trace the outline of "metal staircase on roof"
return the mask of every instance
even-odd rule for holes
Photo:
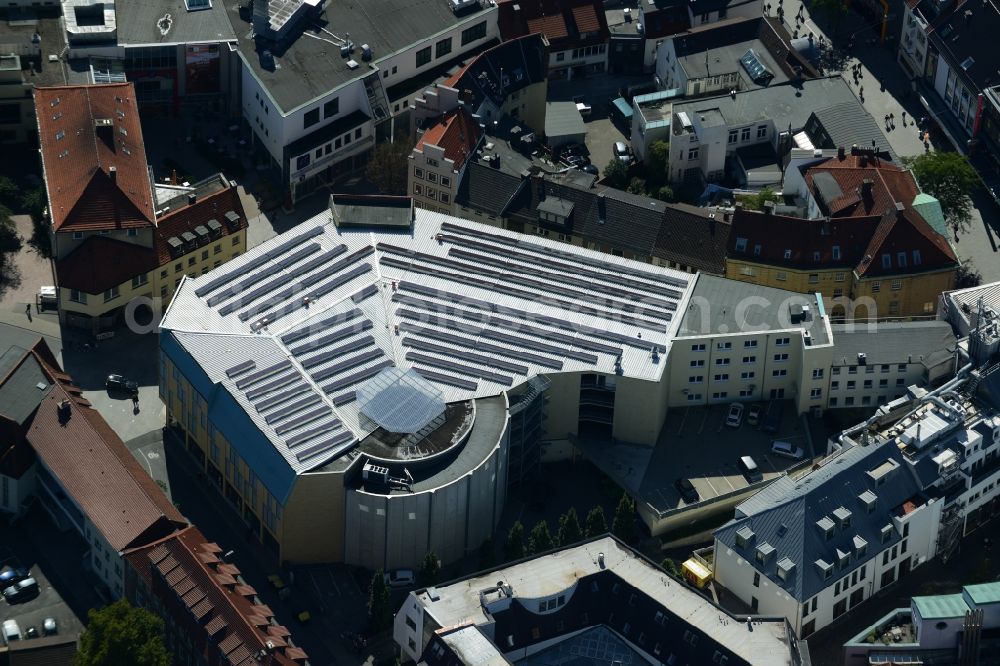
[[[377,71],[370,74],[363,79],[373,118],[376,123],[386,119],[389,117],[387,96],[382,85],[381,79]]]

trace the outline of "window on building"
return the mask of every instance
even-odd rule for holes
[[[698,159],[699,155],[699,148],[691,148],[688,152],[688,160],[690,161]]]
[[[240,243],[240,237],[235,235],[232,239],[232,246],[238,246]],[[236,256],[235,254],[234,257]]]
[[[790,339],[791,338],[787,337],[776,338],[775,342],[776,346],[788,346],[790,343]]]
[[[922,261],[920,250],[913,250],[912,252],[913,266],[917,266],[921,265]]]
[[[706,346],[703,342],[699,344],[695,344],[691,346],[691,351],[694,352],[703,352],[706,350]]]
[[[809,274],[808,277],[808,282],[811,284],[816,284],[819,282],[819,278],[818,274]]]
[[[304,114],[303,119],[303,126],[305,130],[319,123],[320,119],[320,111],[318,107],[309,111]]]
[[[485,38],[487,31],[487,25],[486,21],[484,21],[462,31],[461,36],[461,45],[464,46],[472,42]]]
[[[767,125],[758,125],[757,130],[757,139],[766,138],[768,129]]]
[[[812,372],[812,379],[822,379],[824,375],[824,368],[814,368]]]
[[[787,376],[787,369],[779,369],[777,370],[773,370],[772,373],[772,377],[782,377]]]
[[[213,248],[213,252],[214,254],[218,254],[222,253],[221,244],[216,244]]]
[[[70,301],[82,304],[87,304],[87,296],[85,293],[75,289],[70,289]]]
[[[117,286],[109,289],[104,292],[103,296],[105,303],[115,299],[119,297],[119,290]]]
[[[324,118],[330,118],[337,115],[339,112],[339,98],[335,98],[328,101],[324,104],[323,110]]]
[[[882,267],[887,269],[891,268],[891,255],[888,253],[884,253],[882,256]]]
[[[148,281],[146,274],[140,274],[132,278],[132,288],[135,289],[141,286],[146,284]]]
[[[741,141],[747,141],[750,139],[751,129],[750,127],[743,127],[740,132],[740,137]]]
[[[728,135],[728,144],[732,144],[737,142],[739,133],[737,129],[730,129]]]
[[[449,54],[452,50],[452,38],[448,37],[437,42],[435,46],[435,58],[440,58]]]
[[[750,355],[748,356],[744,356],[741,361],[745,364],[752,364],[756,362],[756,356],[754,355]]]
[[[705,363],[705,359],[698,359],[690,361],[690,367],[704,367]]]
[[[900,280],[893,280],[891,283],[891,290],[894,291],[900,291],[902,288],[902,281]]]
[[[872,284],[871,289],[873,293],[877,293],[880,291],[880,287],[881,285],[880,281],[873,281]]]
[[[430,46],[428,46],[416,52],[416,67],[421,67],[431,62],[432,58],[432,50]]]
[[[742,252],[746,251],[747,246],[748,242],[748,239],[743,237],[737,237],[735,247],[736,251]]]

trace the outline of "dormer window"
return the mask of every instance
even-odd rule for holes
[[[870,514],[875,510],[877,502],[877,496],[871,490],[866,490],[858,496],[858,499],[865,508],[866,512]]]
[[[851,511],[842,506],[833,511],[833,515],[837,522],[840,529],[843,530],[849,528],[851,524]]]
[[[825,516],[816,522],[816,526],[824,536],[826,540],[830,540],[833,536],[835,524],[829,517]]]
[[[753,543],[755,535],[751,528],[745,525],[736,531],[735,539],[736,545],[741,548]]]
[[[766,566],[775,552],[775,548],[764,541],[757,549],[755,555],[755,560],[759,565]]]
[[[741,252],[745,252],[747,248],[748,243],[748,239],[743,237],[737,237],[735,247],[736,251]]]
[[[838,548],[836,551],[838,563],[838,567],[841,569],[845,569],[849,565],[851,556],[850,552],[845,552]]]
[[[567,200],[556,197],[549,196],[538,203],[536,210],[539,221],[561,225],[565,225],[574,208],[574,204]]]
[[[891,540],[892,534],[892,529],[893,529],[891,524],[886,524],[881,530],[880,537],[881,535],[881,542],[884,544]]]
[[[853,544],[856,558],[859,559],[863,558],[865,556],[867,549],[867,541],[861,537],[856,534],[853,539]]]
[[[833,565],[820,558],[815,561],[815,565],[820,575],[822,576],[823,580],[828,580],[832,577],[833,569]]]
[[[780,579],[784,581],[790,580],[794,573],[795,565],[793,561],[787,557],[783,557],[777,564],[777,574]]]

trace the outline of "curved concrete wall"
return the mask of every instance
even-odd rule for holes
[[[476,400],[476,421],[465,442],[465,449],[447,470],[439,474],[442,478],[442,485],[420,489],[427,482],[417,482],[415,493],[384,495],[349,488],[346,493],[345,563],[371,568],[418,568],[427,552],[434,551],[443,563],[450,563],[477,549],[485,539],[490,537],[502,511],[505,499],[509,428],[506,396]]]

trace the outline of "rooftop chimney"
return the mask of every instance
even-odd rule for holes
[[[903,216],[904,208],[904,204],[901,202],[897,202],[895,203],[897,218],[902,218]]]
[[[772,201],[765,201],[763,204],[763,212],[767,215],[773,215],[774,213],[776,204]]]
[[[117,170],[116,166],[109,166],[109,176],[112,182],[117,184]]]
[[[867,200],[871,200],[872,196],[873,181],[869,178],[865,178],[862,182],[861,187],[861,193],[863,198]]]
[[[194,205],[197,201],[197,194],[194,192],[190,192],[187,197],[188,204],[190,205]]]
[[[838,159],[842,161],[846,158],[845,151],[846,153],[845,148],[844,146],[840,146],[839,148],[838,146]]]

